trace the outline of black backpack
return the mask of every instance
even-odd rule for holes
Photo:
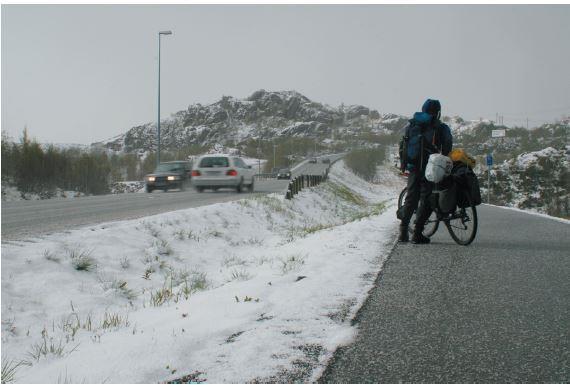
[[[411,119],[404,135],[399,142],[399,146],[400,168],[403,173],[406,169],[408,164],[413,164],[421,170],[423,170],[426,159],[431,154],[441,152],[441,125],[438,121],[434,124],[430,123],[421,123],[413,119]],[[433,129],[433,134],[431,142],[425,139],[425,131],[431,128]]]

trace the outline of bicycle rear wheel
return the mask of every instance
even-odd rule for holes
[[[445,224],[452,238],[457,244],[466,246],[473,242],[477,233],[478,221],[477,212],[470,195],[467,191],[463,191],[467,200],[468,204],[465,208],[458,208],[445,220]]]

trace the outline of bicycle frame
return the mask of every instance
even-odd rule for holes
[[[429,232],[423,235],[430,237],[438,230],[440,220],[444,222],[451,236],[455,242],[461,245],[468,245],[474,240],[477,230],[477,213],[475,207],[471,205],[462,208],[456,207],[454,211],[445,213],[441,211],[439,204],[439,192],[437,184],[432,193],[434,196],[429,195],[428,199],[432,202],[432,208],[435,215],[435,219],[428,218],[425,224],[424,229],[430,228]],[[468,227],[465,223],[473,222],[473,228],[466,240],[460,237],[462,231],[468,231]],[[399,209],[403,204],[405,194],[408,188],[404,188],[400,194],[398,205]],[[461,226],[454,225],[455,221],[457,221],[461,219]],[[472,209],[471,215],[467,212],[469,207]],[[430,227],[429,224],[433,224],[433,228]],[[470,197],[468,202],[471,202]]]

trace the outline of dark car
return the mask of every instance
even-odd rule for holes
[[[321,162],[324,164],[330,164],[330,159],[328,158],[322,158]]]
[[[291,179],[291,173],[290,169],[286,169],[281,169],[277,174],[277,179]]]
[[[309,162],[310,163],[317,163],[317,158],[314,158],[314,157],[310,159]]]
[[[166,191],[169,189],[177,189],[184,190],[191,177],[192,164],[187,161],[174,161],[170,162],[160,163],[152,173],[145,176],[146,190],[150,194],[153,190],[160,189]]]

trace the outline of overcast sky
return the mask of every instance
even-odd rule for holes
[[[226,94],[243,99],[256,90],[297,90],[313,100],[335,106],[341,104],[360,104],[385,112],[412,114],[428,96],[442,100],[444,115],[458,114],[468,119],[494,118],[497,112],[505,116],[505,123],[526,125],[527,115],[532,126],[570,113],[570,6],[401,6],[379,5],[357,6],[287,6],[111,5],[72,6],[2,5],[2,128],[17,140],[26,124],[32,136],[43,142],[90,143],[123,133],[132,126],[157,120],[157,31],[169,29],[175,34],[162,38],[162,118],[196,103],[209,104]]]

